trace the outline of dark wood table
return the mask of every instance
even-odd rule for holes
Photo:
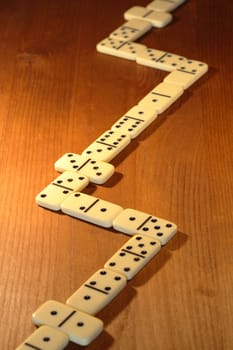
[[[66,1],[62,0],[50,1],[2,0],[0,6],[0,194],[0,246],[1,268],[0,273],[1,325],[0,329],[1,349],[13,349],[34,331],[31,314],[41,304],[50,299],[64,302],[78,287],[107,261],[130,237],[114,231],[89,224],[77,219],[37,207],[34,197],[58,175],[52,164],[65,152],[80,153],[162,80],[168,73],[139,65],[134,62],[97,53],[95,45],[123,23],[123,11],[134,5],[145,5],[150,1]],[[178,223],[179,232],[161,251],[98,316],[105,324],[104,332],[87,349],[168,350],[229,350],[233,348],[233,174],[232,33],[233,7],[230,1],[192,1],[187,2],[175,11],[173,22],[165,28],[152,30],[138,41],[148,46],[209,63],[209,72],[185,92],[183,96],[112,161],[116,168],[116,174],[103,186],[90,185],[84,192],[120,205],[125,208],[134,208]],[[77,349],[81,347],[70,344],[68,349]]]

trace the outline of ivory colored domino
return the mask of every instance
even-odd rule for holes
[[[140,107],[146,106],[150,108],[154,108],[154,109],[159,115],[163,112],[182,95],[184,91],[182,87],[177,85],[171,84],[167,82],[163,82],[158,85],[138,103]]]
[[[156,11],[169,12],[174,10],[182,4],[183,4],[185,0],[155,0],[151,2],[146,6],[148,8]]]
[[[110,34],[109,37],[113,39],[122,40],[126,42],[130,41],[134,41],[145,34],[147,32],[152,28],[152,26],[149,22],[143,21],[144,20],[133,18],[135,19],[131,19],[127,22],[126,22]]]
[[[208,70],[208,65],[205,63],[197,61],[187,59],[180,68],[172,72],[165,77],[164,81],[167,83],[182,87],[183,89],[187,89],[206,73]]]
[[[89,315],[69,306],[53,300],[49,300],[38,308],[33,314],[32,319],[34,324],[38,326],[47,325],[55,328],[67,334],[70,340],[71,341],[79,345],[88,345],[102,332],[103,328],[103,322],[99,319],[93,316]]]
[[[28,350],[32,349],[37,350],[61,350],[65,349],[69,342],[69,337],[63,332],[50,326],[44,325],[35,330],[23,343],[16,348],[16,350]]]
[[[113,221],[120,213],[124,209],[118,205],[112,203],[92,196],[84,193],[74,192],[76,193],[71,194],[67,199],[62,202],[61,208],[62,212],[69,215],[91,223],[104,227],[112,227]]]
[[[130,60],[136,60],[136,56],[141,50],[145,48],[145,46],[144,45],[132,42],[126,42],[122,40],[118,40],[110,38],[106,38],[99,43],[97,44],[96,48],[98,52],[113,56]]]
[[[147,21],[152,24],[152,26],[159,28],[161,28],[169,24],[172,20],[172,16],[170,13],[164,12],[160,12],[156,11],[140,6],[134,6],[126,11],[124,14],[124,18],[127,20],[136,19]]]
[[[73,171],[66,171],[59,176],[51,183],[41,192],[36,196],[36,203],[41,206],[56,211],[61,209],[61,204],[72,192],[77,191],[82,191],[89,183],[89,178],[83,175],[81,175]]]
[[[128,280],[132,279],[160,250],[161,246],[159,241],[150,237],[145,236],[141,235],[135,235],[127,241],[105,264],[105,268],[110,269],[117,272],[125,275]]]
[[[167,71],[172,71],[182,67],[183,63],[184,62],[186,58],[185,57],[170,53],[163,51],[150,48],[144,48],[137,53],[136,60],[137,63],[143,65],[162,70]]]
[[[127,280],[125,276],[110,270],[106,269],[101,269],[96,272],[67,300],[67,304],[84,312],[94,315],[100,311],[116,297],[122,290],[126,286]]]
[[[121,133],[120,131],[112,130],[107,130],[97,139],[89,146],[82,152],[82,155],[87,156],[103,161],[108,162],[110,161],[116,156],[130,143],[131,139],[129,135],[125,133]]]
[[[150,238],[157,239],[164,245],[174,236],[177,231],[177,225],[171,222],[145,213],[134,209],[125,209],[113,220],[113,226],[115,230],[125,233],[129,235],[138,234],[149,236]]]
[[[88,177],[90,181],[96,184],[102,184],[106,182],[113,174],[115,169],[113,165],[108,163],[99,161],[88,157],[77,154],[71,153],[66,153],[60,158],[55,162],[55,169],[60,172],[69,171],[74,171],[84,175]]]
[[[133,107],[123,116],[111,127],[112,130],[116,130],[120,131],[124,133],[128,133],[132,139],[136,137],[147,127],[157,118],[157,114],[154,109],[149,106],[144,105],[142,106],[137,105]]]

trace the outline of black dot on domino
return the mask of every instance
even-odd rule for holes
[[[83,327],[84,326],[84,322],[78,322],[77,325],[79,327]]]
[[[137,240],[141,240],[143,238],[141,236],[137,236],[136,239]]]
[[[158,236],[160,237],[164,235],[163,234],[162,232],[158,232],[157,235]]]
[[[116,276],[114,279],[117,281],[120,281],[121,279],[121,277],[120,276]]]
[[[44,337],[43,340],[45,342],[49,342],[50,340],[50,338],[48,337]]]
[[[56,316],[58,313],[56,310],[52,310],[50,313],[52,316]]]

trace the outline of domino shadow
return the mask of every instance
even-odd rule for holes
[[[120,163],[122,163],[125,158],[130,154],[134,152],[139,146],[139,142],[137,140],[133,139],[126,148],[121,151],[115,159],[114,157],[113,164],[116,168]],[[122,176],[123,178],[123,175]]]
[[[188,236],[187,234],[180,231],[177,231],[176,235],[167,243],[166,248],[170,251],[175,251],[181,249],[184,244],[186,244],[187,240],[188,240]]]
[[[163,268],[168,261],[172,258],[172,253],[162,247],[158,254],[152,258],[150,262],[138,273],[130,283],[134,286],[137,287],[141,286],[148,282],[157,272]]]
[[[140,146],[140,142],[143,141],[154,134],[159,127],[165,122],[170,114],[176,113],[176,112],[180,107],[183,104],[190,98],[190,93],[185,91],[182,97],[179,99],[167,110],[159,115],[158,116],[155,121],[151,123],[149,127],[148,127],[141,133],[137,139],[132,139],[129,145],[114,159],[113,163],[116,168],[129,154],[133,152]]]
[[[125,288],[121,291],[119,295],[111,301],[111,303],[104,308],[100,313],[98,313],[97,317],[104,321],[105,326],[113,321],[129,304],[136,295],[137,291],[128,283]]]
[[[110,349],[114,341],[113,337],[104,330],[90,345],[86,346],[80,346],[70,342],[66,349],[69,350],[89,349],[88,350]]]
[[[195,83],[192,87],[192,88],[195,94],[195,90],[197,90],[203,85],[204,85],[218,73],[218,71],[217,69],[213,67],[209,67],[207,72],[197,81]]]
[[[192,94],[192,93],[185,91],[183,95],[176,101],[164,112],[158,115],[157,119],[144,131],[139,137],[139,142],[146,140],[147,138],[152,136],[156,131],[162,125],[166,122],[170,115],[175,114],[180,109],[181,105],[185,104],[189,99]]]

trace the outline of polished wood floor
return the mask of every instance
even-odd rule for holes
[[[111,257],[129,237],[64,215],[40,208],[35,203],[35,195],[57,176],[53,164],[65,152],[80,153],[166,76],[166,72],[145,67],[129,61],[97,53],[95,45],[123,23],[123,11],[134,5],[145,5],[150,1],[110,0],[91,1],[63,0],[50,1],[2,0],[0,4],[0,244],[1,349],[15,349],[34,329],[30,316],[38,306],[49,299],[64,302],[76,289]],[[154,29],[138,41],[147,46],[176,53],[190,58],[207,62],[210,68],[208,73],[185,92],[183,96],[112,161],[116,168],[116,174],[103,186],[88,186],[85,192],[123,206],[147,212],[178,223],[179,232],[143,270],[132,280],[121,294],[97,316],[105,322],[104,333],[90,345],[87,349],[168,350],[229,350],[233,348],[233,152],[232,28],[233,8],[231,1],[190,0],[174,12],[174,21],[164,29]],[[69,350],[82,348],[71,344]]]

